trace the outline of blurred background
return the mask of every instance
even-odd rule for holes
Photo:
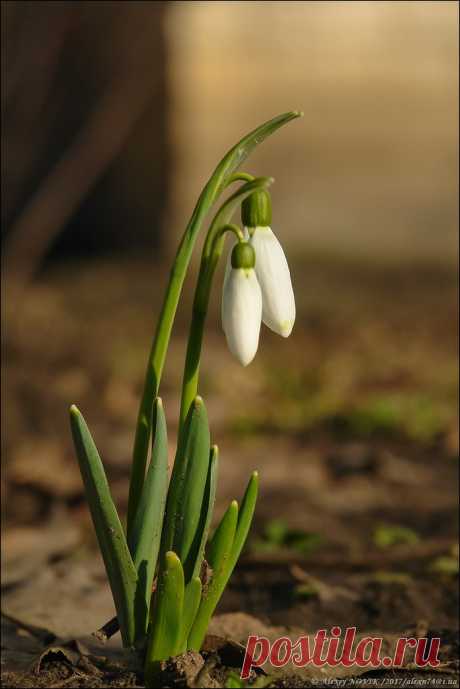
[[[253,467],[261,470],[262,488],[252,538],[220,610],[244,610],[276,624],[325,625],[350,621],[363,627],[399,630],[422,619],[444,628],[454,625],[458,435],[457,263],[458,241],[458,4],[451,2],[12,2],[2,2],[2,208],[4,276],[3,413],[5,608],[11,614],[61,633],[84,634],[111,616],[110,598],[100,566],[68,428],[67,408],[74,401],[83,411],[103,457],[118,506],[125,513],[132,439],[145,363],[172,257],[199,193],[221,156],[245,133],[278,113],[300,108],[306,115],[268,139],[244,165],[248,173],[273,175],[273,228],[286,248],[298,304],[298,321],[286,342],[264,328],[257,359],[243,371],[228,353],[218,320],[221,274],[217,276],[203,358],[201,391],[207,401],[214,442],[221,446],[222,458],[217,514],[221,514],[229,499],[240,494]],[[183,360],[197,261],[185,285],[162,386],[173,458]],[[302,579],[291,564],[300,562],[310,580]]]

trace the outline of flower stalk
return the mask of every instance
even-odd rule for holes
[[[188,342],[184,370],[182,389],[180,416],[180,427],[182,427],[192,401],[197,394],[199,375],[199,368],[204,328],[214,274],[223,250],[226,231],[232,231],[240,241],[244,238],[242,232],[233,225],[229,225],[231,217],[241,203],[245,199],[257,190],[266,188],[274,181],[270,178],[258,178],[246,183],[225,202],[215,216],[208,231],[203,248],[199,272],[192,310],[192,320]]]
[[[205,186],[196,205],[178,248],[171,272],[147,364],[143,390],[137,420],[133,452],[128,504],[127,530],[129,534],[136,513],[142,489],[145,474],[151,430],[151,411],[154,400],[158,393],[171,332],[181,292],[196,240],[202,226],[205,216],[220,194],[231,183],[243,177],[236,171],[256,146],[282,126],[301,116],[302,112],[292,111],[278,116],[258,127],[240,140],[223,158]]]
[[[145,673],[147,686],[154,686],[160,662],[189,649],[200,650],[211,617],[236,564],[247,537],[253,516],[258,492],[258,474],[253,472],[240,506],[233,500],[208,544],[216,491],[219,448],[212,444],[205,404],[198,394],[200,365],[205,325],[215,271],[223,251],[226,235],[231,232],[237,240],[231,254],[230,276],[225,280],[223,301],[224,329],[231,349],[245,365],[256,352],[263,307],[270,310],[274,298],[266,284],[273,255],[264,258],[258,269],[257,226],[243,230],[231,222],[234,213],[241,205],[268,209],[268,188],[273,180],[269,177],[255,177],[238,169],[249,153],[269,135],[301,113],[291,112],[274,118],[247,135],[226,154],[204,188],[180,243],[173,265],[149,356],[136,427],[130,483],[127,528],[125,533],[113,502],[101,459],[89,430],[79,410],[73,404],[70,411],[71,427],[85,490],[112,592],[124,646],[145,653]],[[210,224],[203,246],[195,293],[184,367],[177,448],[171,479],[167,482],[168,446],[165,414],[158,393],[173,324],[183,284],[196,240],[208,211],[225,189],[236,181],[242,185],[222,203]],[[201,580],[205,554],[211,568],[209,581]],[[246,309],[255,294],[258,307]],[[258,216],[256,212],[249,216],[252,224]]]

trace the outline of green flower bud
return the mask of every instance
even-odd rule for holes
[[[272,216],[271,199],[269,192],[265,190],[259,190],[252,194],[242,202],[241,209],[241,214],[242,222],[245,227],[255,228],[256,227],[266,227],[271,225]]]
[[[255,264],[255,252],[252,246],[247,241],[238,241],[235,245],[232,251],[231,258],[231,264],[232,268],[239,269],[241,268],[246,269],[254,268]]]

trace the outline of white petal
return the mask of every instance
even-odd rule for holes
[[[294,296],[288,264],[283,250],[277,238],[269,227],[256,227],[250,240],[256,255],[255,269],[262,293],[263,305],[263,322],[275,332],[287,338],[292,330],[295,321],[296,311]]]
[[[225,278],[222,299],[222,323],[228,346],[230,350],[243,366],[249,365],[257,352],[262,314],[262,295],[254,269],[235,269],[231,268]]]

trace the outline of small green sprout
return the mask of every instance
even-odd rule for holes
[[[395,525],[380,525],[375,530],[373,534],[373,541],[377,547],[383,549],[397,545],[405,544],[408,545],[413,545],[419,542],[419,537],[417,533],[408,527]]]
[[[453,544],[449,551],[449,553],[438,557],[433,560],[429,568],[431,572],[446,576],[458,576],[459,570],[459,549],[458,544]]]
[[[273,678],[269,676],[261,675],[250,682],[242,679],[236,672],[230,671],[227,675],[225,686],[226,689],[263,689],[273,684]]]
[[[459,564],[458,559],[451,556],[440,556],[433,561],[430,567],[430,571],[438,573],[438,574],[456,576],[459,572]]]
[[[322,544],[322,538],[320,534],[309,532],[299,529],[290,528],[282,519],[275,519],[268,522],[265,527],[262,539],[255,540],[252,546],[254,550],[261,552],[272,552],[281,549],[289,549],[303,555],[309,554],[317,549]]]
[[[297,585],[294,590],[294,595],[296,599],[303,600],[307,600],[319,597],[319,591],[317,586],[313,583],[303,583]]]

